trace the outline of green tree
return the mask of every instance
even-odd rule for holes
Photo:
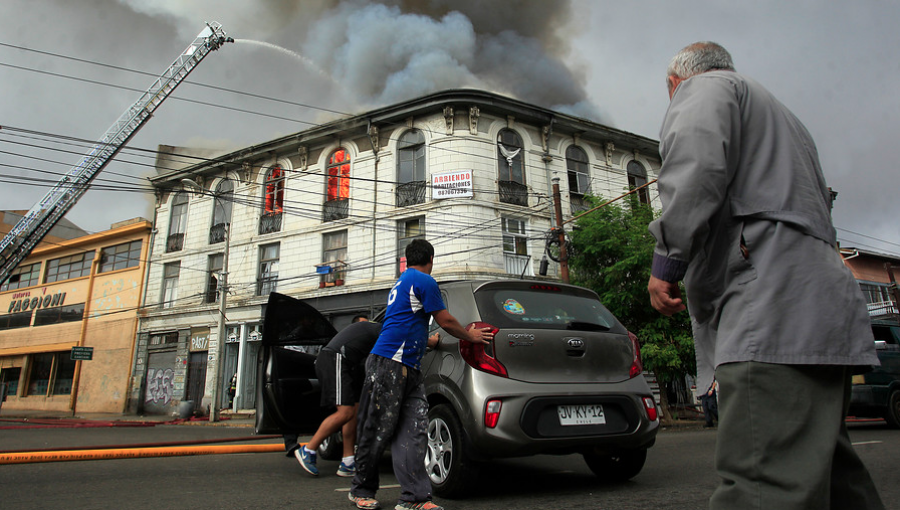
[[[572,283],[595,290],[605,304],[640,341],[642,359],[645,369],[654,372],[660,385],[662,416],[663,421],[670,420],[666,387],[686,374],[696,374],[696,363],[689,315],[685,312],[667,318],[651,307],[647,289],[655,241],[647,227],[657,214],[651,208],[632,199],[623,205],[609,204],[578,219],[570,234],[569,266]],[[586,197],[593,207],[603,202],[599,197]]]

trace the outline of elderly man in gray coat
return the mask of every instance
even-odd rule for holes
[[[735,72],[729,52],[715,43],[703,42],[687,46],[672,59],[667,78],[671,101],[661,129],[660,150],[663,161],[658,183],[663,210],[649,228],[657,241],[648,288],[653,306],[666,316],[685,310],[678,284],[683,279],[693,326],[698,366],[698,387],[707,387],[716,376],[720,390],[716,469],[722,480],[709,501],[712,510],[884,509],[870,476],[853,449],[844,424],[853,370],[878,364],[863,295],[836,249],[836,234],[830,218],[831,199],[812,138],[801,122],[760,84]]]

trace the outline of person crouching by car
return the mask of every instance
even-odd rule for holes
[[[381,323],[368,321],[364,316],[357,316],[351,324],[334,336],[330,342],[321,349],[315,364],[316,373],[321,385],[321,406],[336,407],[336,411],[326,418],[308,443],[293,450],[294,455],[305,471],[314,476],[318,476],[317,459],[316,451],[325,439],[340,430],[343,436],[343,457],[336,474],[343,477],[353,477],[356,472],[354,452],[357,426],[358,403],[365,375],[365,361],[381,332]]]

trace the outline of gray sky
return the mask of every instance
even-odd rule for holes
[[[862,0],[847,4],[822,0],[724,2],[719,0],[585,1],[384,0],[380,2],[325,0],[279,1],[167,0],[4,0],[0,10],[0,125],[50,134],[49,138],[0,129],[0,209],[29,209],[85,151],[84,145],[59,145],[57,136],[97,140],[201,31],[205,21],[218,21],[237,42],[209,56],[128,145],[132,148],[154,150],[160,144],[232,149],[301,130],[335,117],[324,110],[355,113],[450,87],[480,87],[581,116],[655,139],[668,102],[663,78],[670,56],[692,41],[713,40],[730,49],[737,68],[767,86],[803,120],[815,138],[829,185],[839,192],[833,215],[842,245],[900,254],[900,206],[894,198],[900,185],[891,138],[900,132],[900,96],[892,88],[900,82],[899,33],[893,25],[900,16],[897,2]],[[66,217],[89,231],[105,230],[113,222],[137,216],[152,217],[152,194],[140,191],[152,171],[152,154],[125,150]],[[29,51],[19,47],[145,72],[149,76]],[[281,46],[305,58],[267,47],[263,43]],[[264,100],[231,90],[280,100]],[[214,85],[223,91],[192,83]]]

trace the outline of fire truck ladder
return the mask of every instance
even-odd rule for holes
[[[219,23],[211,22],[175,61],[116,122],[82,159],[65,174],[41,200],[32,207],[29,211],[0,242],[0,283],[5,282],[14,270],[53,227],[75,204],[89,188],[91,182],[148,120],[156,109],[206,56],[234,39],[227,38]]]

